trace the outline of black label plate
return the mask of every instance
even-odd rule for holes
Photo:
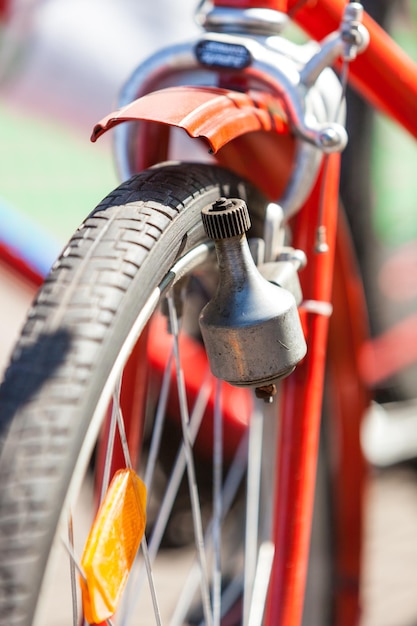
[[[207,66],[237,69],[242,69],[250,65],[251,61],[251,55],[247,48],[243,45],[217,41],[211,40],[201,40],[196,47],[196,54],[198,61],[202,64]]]

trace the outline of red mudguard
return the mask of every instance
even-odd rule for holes
[[[146,95],[135,101],[118,111],[110,114],[95,126],[91,139],[94,141],[106,131],[122,122],[138,120],[156,122],[182,128],[193,138],[203,138],[208,141],[211,150],[214,154],[227,143],[239,136],[254,131],[260,130],[282,132],[286,127],[286,121],[281,104],[277,99],[262,93],[242,93],[224,89],[205,87],[181,86],[163,89]]]
[[[118,111],[111,113],[95,126],[91,138],[93,142],[106,131],[125,121],[146,122],[141,130],[139,143],[135,147],[135,162],[134,171],[139,171],[170,158],[168,150],[169,143],[168,134],[171,126],[185,130],[192,139],[202,139],[219,164],[232,170],[254,183],[267,197],[274,199],[282,195],[291,173],[295,149],[295,138],[289,133],[286,115],[280,99],[264,93],[243,93],[215,87],[179,86],[159,90],[143,96]]]

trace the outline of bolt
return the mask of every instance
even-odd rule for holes
[[[319,138],[320,143],[323,148],[332,147],[337,145],[339,141],[339,136],[333,127],[326,128],[320,133]]]
[[[227,199],[226,197],[221,197],[211,206],[211,211],[224,211],[233,207],[233,203],[231,199]]]
[[[327,235],[326,228],[323,224],[317,228],[315,245],[314,249],[316,253],[321,254],[328,252],[329,248],[327,241]]]
[[[273,402],[273,398],[276,394],[277,393],[277,389],[275,384],[271,384],[263,386],[262,386],[255,389],[255,394],[257,398],[262,399],[267,403],[271,403]]]

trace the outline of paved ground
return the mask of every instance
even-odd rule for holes
[[[396,468],[373,474],[370,481],[367,505],[363,591],[365,611],[361,626],[417,626],[417,473],[407,468]]]

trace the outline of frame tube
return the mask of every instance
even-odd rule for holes
[[[275,497],[274,533],[275,557],[267,610],[268,623],[277,626],[291,626],[301,624],[308,562],[322,402],[329,317],[318,313],[307,312],[304,317],[308,348],[307,357],[283,383],[281,429],[278,444],[279,469]],[[335,154],[329,156],[323,205],[322,222],[327,231],[328,252],[321,254],[313,254],[310,262],[301,275],[304,297],[311,301],[330,303],[331,297],[337,216],[340,155]],[[313,253],[320,211],[319,207],[323,172],[309,201],[295,218],[294,246]]]

